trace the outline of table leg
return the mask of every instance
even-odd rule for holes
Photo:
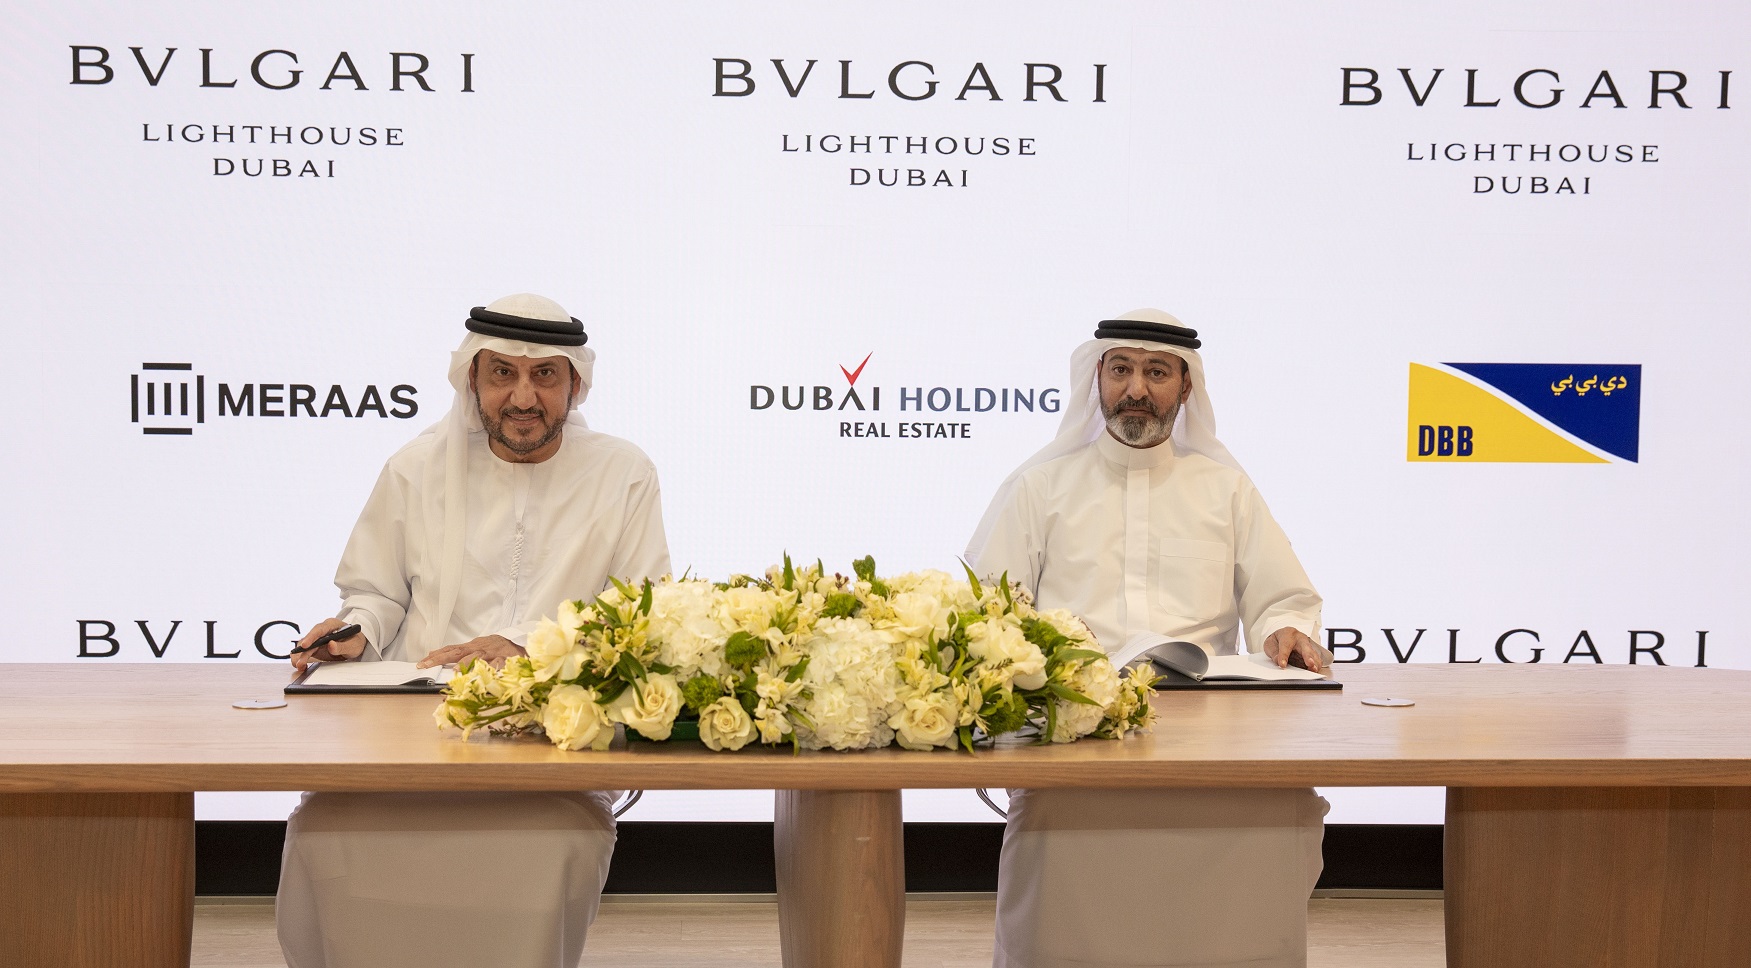
[[[1710,968],[1744,965],[1751,943],[1751,788],[1450,788],[1447,797],[1445,883],[1447,962],[1451,968],[1560,968],[1564,966],[1660,966]]]
[[[866,791],[782,790],[776,792],[775,846],[782,955],[785,968],[899,968],[904,930],[905,901],[901,796],[898,790]]]
[[[0,794],[0,965],[22,968],[187,968],[191,953],[194,883],[193,794],[122,794]]]

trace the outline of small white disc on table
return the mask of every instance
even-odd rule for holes
[[[1416,705],[1413,700],[1397,698],[1365,698],[1359,701],[1365,705],[1385,707],[1406,707]]]
[[[282,699],[246,699],[233,702],[234,708],[245,709],[272,709],[285,707],[287,703]]]

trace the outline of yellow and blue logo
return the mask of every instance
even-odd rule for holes
[[[1409,374],[1409,408],[1407,452],[1408,461],[1474,462],[1614,463],[1639,461],[1640,365],[1485,363],[1411,364]]]

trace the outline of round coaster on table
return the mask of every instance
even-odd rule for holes
[[[232,704],[234,708],[245,709],[272,709],[285,707],[288,703],[283,699],[246,699],[237,701]]]
[[[1416,705],[1413,700],[1398,698],[1364,698],[1360,702],[1365,705],[1387,707],[1406,707]]]

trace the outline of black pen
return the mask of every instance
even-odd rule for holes
[[[297,654],[318,649],[332,642],[349,638],[361,631],[361,626],[357,624],[349,624],[320,636],[308,646],[302,647],[296,647],[288,654]]]

